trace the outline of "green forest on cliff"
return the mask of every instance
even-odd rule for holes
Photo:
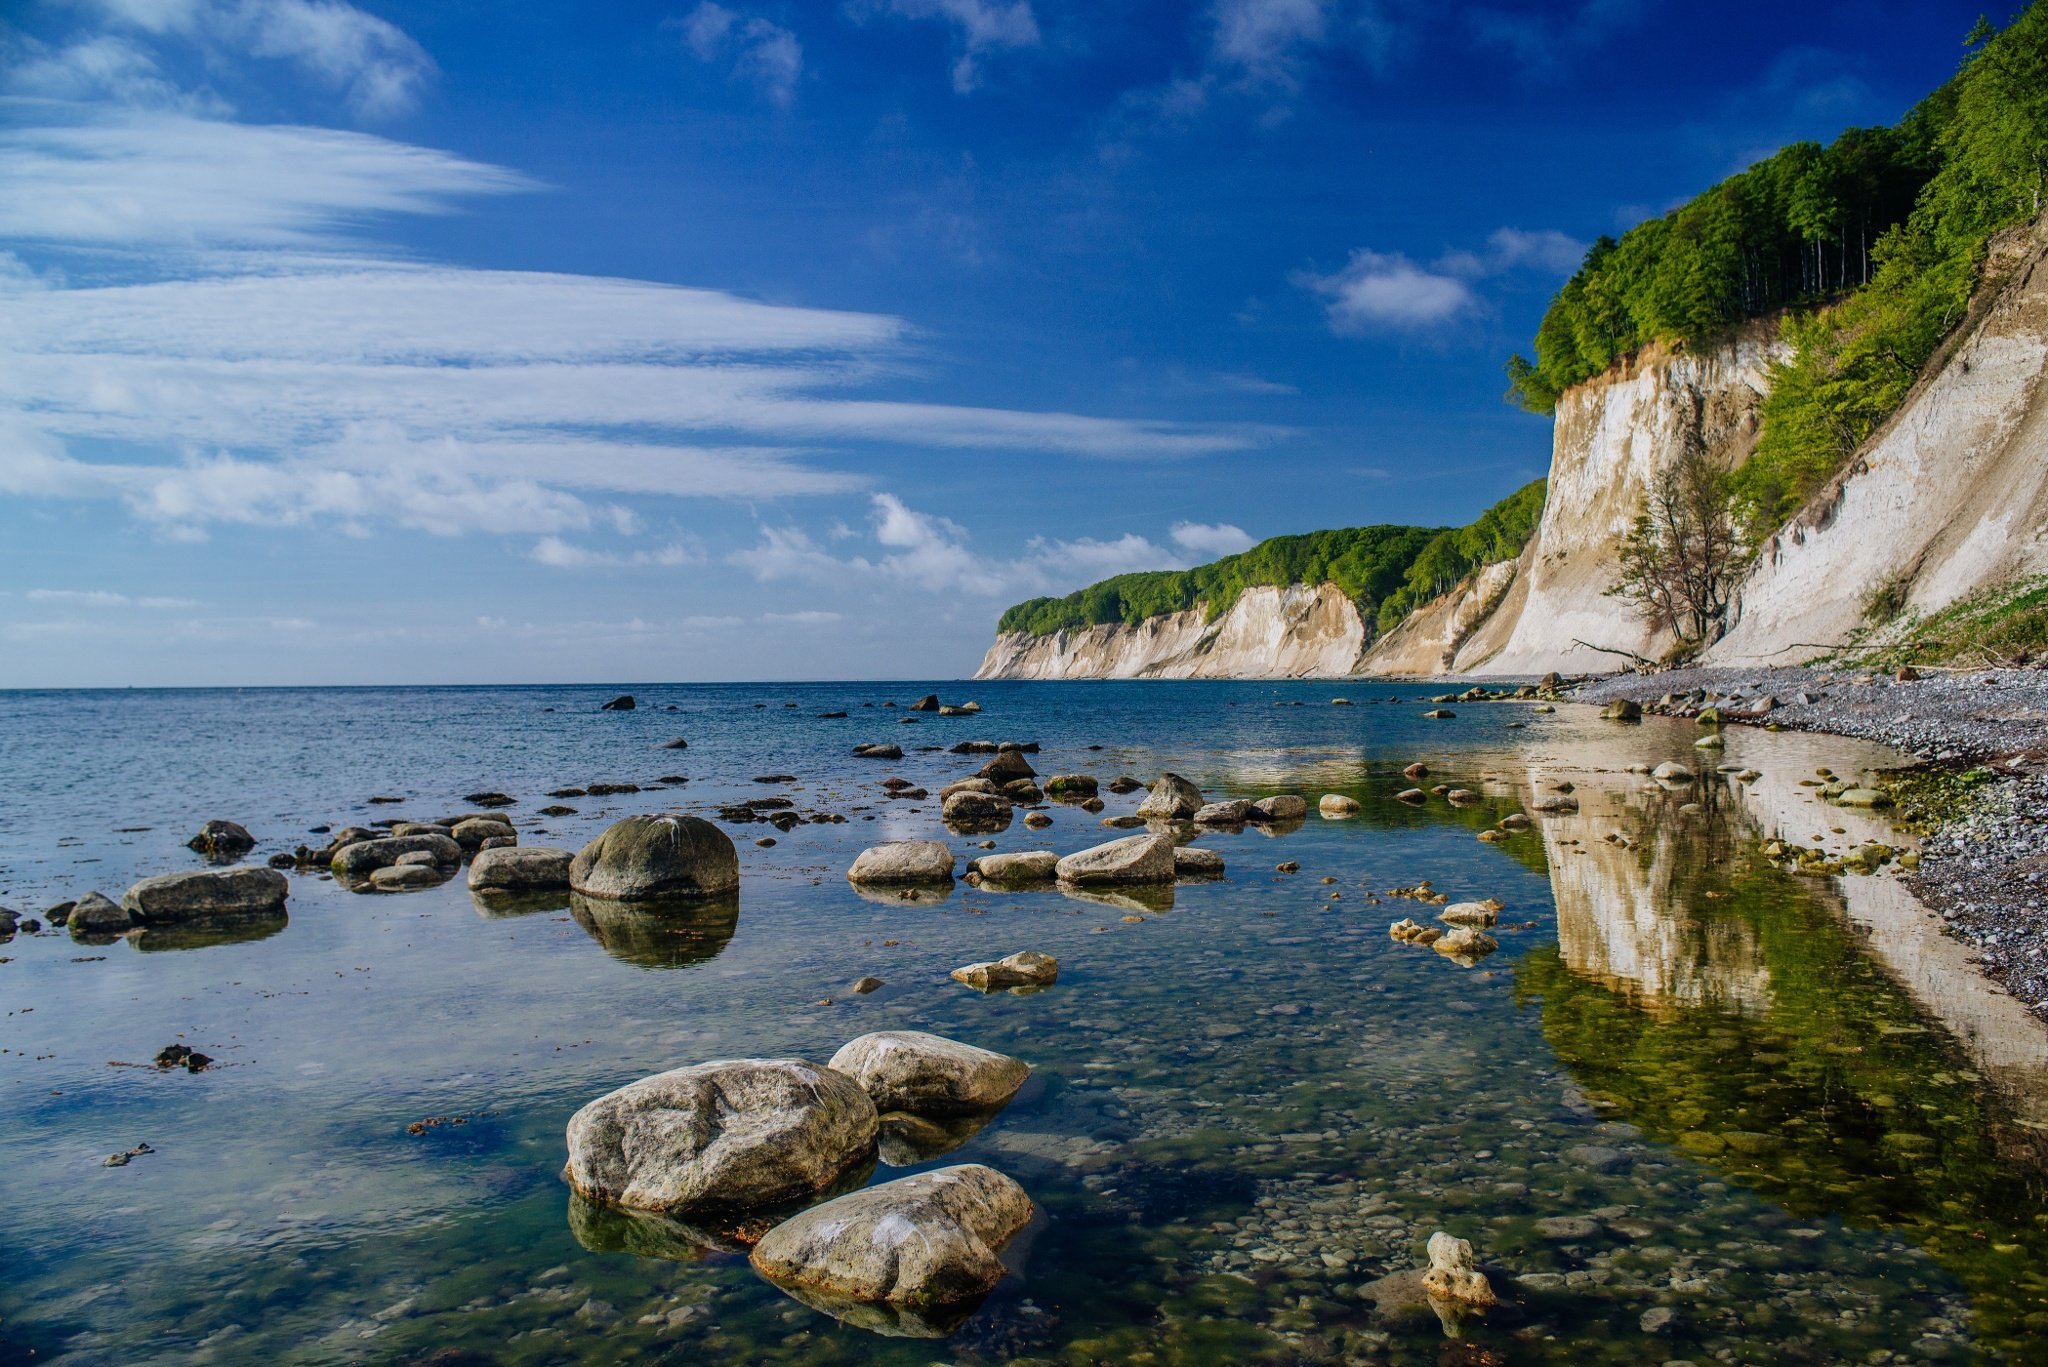
[[[1666,214],[1596,243],[1550,306],[1536,334],[1533,360],[1517,355],[1508,362],[1512,396],[1531,409],[1550,412],[1563,392],[1653,341],[1692,347],[1712,342],[1743,321],[1785,310],[1780,326],[1792,357],[1775,366],[1758,449],[1731,484],[1741,520],[1752,536],[1769,532],[1795,511],[1899,405],[1942,341],[1964,317],[1994,233],[2039,215],[2048,186],[2048,0],[2036,0],[2002,32],[1981,21],[1966,39],[1962,70],[1890,128],[1851,128],[1830,144],[1796,142]]]
[[[1654,342],[1690,349],[1713,344],[1744,323],[1776,314],[1790,358],[1774,366],[1757,451],[1728,483],[1738,521],[1752,540],[1775,529],[1817,490],[1900,404],[1943,341],[1964,318],[1995,233],[2038,216],[2048,195],[2048,0],[2035,0],[2002,31],[1982,21],[1964,39],[1960,72],[1889,127],[1847,129],[1831,143],[1796,142],[1662,216],[1593,243],[1580,267],[1551,303],[1535,335],[1532,360],[1517,354],[1509,362],[1510,397],[1533,411],[1550,412],[1564,393]],[[1120,575],[1059,598],[1035,598],[1006,610],[998,630],[1042,634],[1205,607],[1213,621],[1250,586],[1335,582],[1383,632],[1485,563],[1518,555],[1542,512],[1544,481],[1520,489],[1463,529],[1382,525],[1272,538],[1239,555],[1187,570]]]
[[[1438,529],[1386,524],[1271,538],[1244,552],[1186,570],[1130,573],[1113,577],[1063,597],[1039,597],[1011,607],[1001,616],[998,631],[1043,634],[1109,623],[1131,623],[1204,605],[1210,621],[1224,614],[1249,587],[1332,582],[1353,598],[1366,620],[1397,621],[1412,607],[1450,588],[1480,564],[1516,556],[1533,533],[1543,505],[1545,482],[1538,480],[1510,495],[1466,527]]]

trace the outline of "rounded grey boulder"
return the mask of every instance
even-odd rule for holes
[[[359,878],[366,877],[376,869],[396,864],[401,855],[421,851],[431,852],[439,863],[455,864],[460,862],[462,851],[456,841],[447,834],[416,834],[358,841],[338,848],[330,864],[334,873]]]
[[[210,860],[225,861],[237,859],[254,848],[256,841],[246,828],[235,822],[216,819],[205,822],[197,835],[187,842],[188,847]]]
[[[516,842],[516,832],[508,820],[494,816],[467,818],[455,824],[450,831],[452,838],[464,849],[473,850],[480,847],[486,839],[512,837]]]
[[[568,1122],[566,1178],[578,1193],[595,1202],[674,1214],[739,1211],[811,1199],[874,1153],[878,1128],[877,1110],[859,1084],[845,1074],[797,1059],[711,1061],[641,1079],[584,1105]]]
[[[1306,801],[1297,795],[1283,794],[1262,799],[1252,804],[1251,821],[1290,821],[1304,818],[1308,810]]]
[[[119,934],[132,928],[134,922],[128,912],[110,899],[95,891],[87,894],[74,904],[66,923],[73,935]]]
[[[879,1110],[932,1115],[962,1114],[994,1110],[1007,1103],[1030,1074],[1029,1066],[1016,1059],[941,1036],[917,1031],[883,1031],[861,1036],[841,1047],[827,1066],[856,1080]]]
[[[1127,837],[1067,855],[1058,861],[1056,872],[1059,881],[1080,886],[1171,883],[1175,875],[1174,838],[1167,834],[1149,834]]]
[[[863,850],[845,875],[853,883],[871,885],[909,885],[953,882],[955,857],[950,847],[939,841],[904,840],[888,842]]]
[[[475,891],[544,891],[564,889],[569,886],[572,852],[559,848],[503,846],[481,850],[473,860],[468,877],[468,887]]]
[[[985,1165],[965,1164],[934,1170],[861,1190],[804,1211],[770,1231],[754,1249],[750,1261],[764,1276],[827,1311],[886,1332],[919,1333],[916,1323],[873,1323],[862,1319],[835,1303],[887,1305],[913,1311],[942,1309],[986,1295],[1006,1273],[998,1253],[1031,1219],[1034,1207],[1018,1183]]]
[[[714,824],[690,815],[668,813],[628,817],[618,822],[584,847],[570,863],[569,885],[584,896],[618,900],[719,896],[737,891],[740,882],[737,852],[730,838]]]
[[[1147,797],[1137,809],[1137,816],[1148,818],[1179,819],[1192,817],[1204,804],[1201,792],[1191,781],[1170,772],[1161,775],[1153,784]]]
[[[1059,857],[1052,851],[1040,850],[983,855],[970,863],[969,872],[977,874],[984,884],[1000,887],[1011,887],[1050,882],[1055,878]]]
[[[241,915],[269,915],[283,912],[290,885],[284,874],[264,866],[167,874],[145,879],[130,887],[123,898],[123,908],[135,922],[145,925],[173,925],[192,920]]]

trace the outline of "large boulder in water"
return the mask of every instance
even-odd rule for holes
[[[1174,820],[1192,817],[1204,804],[1200,789],[1190,781],[1174,773],[1163,773],[1153,784],[1147,797],[1137,809],[1136,815],[1146,818]]]
[[[853,883],[871,885],[909,885],[953,882],[955,857],[951,849],[941,841],[890,841],[864,850],[848,870],[847,877]]]
[[[1056,865],[1056,876],[1062,882],[1084,887],[1141,884],[1170,884],[1175,877],[1174,838],[1167,834],[1148,834],[1128,837],[1067,855]]]
[[[568,889],[574,855],[570,850],[556,848],[503,846],[479,851],[471,865],[467,883],[471,890],[483,892],[524,892]]]
[[[989,780],[1000,786],[1022,779],[1035,779],[1036,771],[1018,750],[1003,750],[977,772],[977,777]]]
[[[998,1252],[1032,1219],[1033,1204],[1018,1183],[985,1165],[968,1164],[943,1168],[870,1187],[801,1212],[767,1233],[750,1256],[757,1271],[811,1305],[878,1332],[930,1336],[947,1331],[946,1308],[973,1304],[1006,1274]]]
[[[640,1079],[585,1105],[569,1120],[567,1179],[576,1191],[591,1201],[674,1214],[735,1212],[808,1200],[829,1189],[874,1152],[878,1128],[877,1110],[859,1083],[844,1074],[797,1059],[713,1061]]]
[[[994,1110],[1007,1103],[1030,1074],[1029,1066],[1016,1059],[941,1036],[917,1031],[884,1031],[864,1035],[845,1044],[831,1059],[828,1067],[856,1079],[879,1110],[934,1115],[966,1114]]]
[[[132,929],[134,922],[127,910],[95,890],[74,902],[66,923],[73,936],[117,935]]]
[[[998,887],[1017,887],[1051,882],[1055,878],[1059,856],[1051,851],[1037,850],[984,855],[970,862],[968,872],[978,876],[983,884]]]
[[[945,797],[942,809],[942,817],[948,824],[980,827],[1001,825],[1006,827],[1012,816],[1012,802],[1008,796],[971,790],[953,791]]]
[[[437,863],[452,865],[460,862],[462,854],[460,845],[448,834],[419,834],[362,840],[337,848],[330,865],[335,874],[364,879],[376,869],[397,864],[401,856],[418,852],[432,853]]]
[[[628,711],[637,709],[637,699],[631,695],[620,695],[602,705],[600,710],[607,711]]]
[[[187,842],[188,847],[209,860],[228,861],[240,858],[254,848],[256,841],[246,828],[235,822],[216,819],[205,822],[197,835]]]
[[[715,825],[698,817],[674,813],[630,817],[620,820],[584,847],[570,863],[570,888],[588,897],[625,900],[719,897],[737,891],[740,882],[737,854],[731,839]]]
[[[263,866],[166,874],[142,880],[128,889],[123,899],[123,908],[136,923],[144,925],[174,925],[191,921],[240,916],[273,916],[283,912],[290,885],[285,875]]]

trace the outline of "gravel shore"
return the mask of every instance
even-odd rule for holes
[[[1752,710],[1768,698],[1772,703],[1751,723],[1838,734],[1884,743],[1923,763],[1953,770],[1980,766],[1994,776],[1972,789],[1923,843],[1921,868],[1904,882],[1922,903],[1943,916],[1948,932],[1979,950],[1979,968],[2044,1020],[2048,1020],[2048,672],[2032,670],[1925,671],[1920,678],[1905,681],[1857,670],[1774,669],[1695,669],[1610,677],[1580,684],[1571,695],[1579,701],[1600,704],[1624,698],[1650,704],[1668,695],[1715,694],[1728,710]]]

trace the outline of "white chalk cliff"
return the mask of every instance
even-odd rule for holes
[[[1331,584],[1252,589],[1212,622],[1205,607],[1135,623],[999,636],[976,673],[980,678],[1333,677],[1352,675],[1597,673],[1627,667],[1630,656],[1657,659],[1671,645],[1606,592],[1618,575],[1617,553],[1654,482],[1695,446],[1731,470],[1754,451],[1771,362],[1784,353],[1770,323],[1755,323],[1715,347],[1691,353],[1656,344],[1564,394],[1557,404],[1547,499],[1538,528],[1518,560],[1488,566],[1381,637],[1342,590]],[[1705,653],[1708,664],[1793,663],[1843,645],[1864,622],[1866,601],[1881,586],[1913,610],[1930,613],[1986,587],[2048,571],[2048,220],[1995,239],[1973,310],[1899,410],[1812,502],[1766,543],[1736,599],[1728,632]]]

